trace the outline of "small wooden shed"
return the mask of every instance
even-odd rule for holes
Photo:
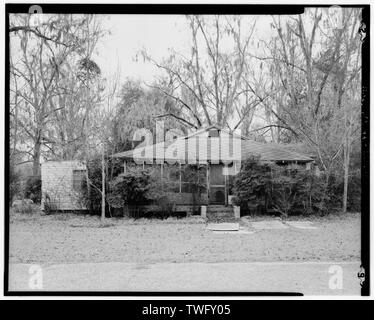
[[[76,160],[69,161],[49,161],[41,164],[42,193],[41,206],[42,210],[46,210],[48,205],[55,210],[67,211],[86,210],[86,206],[82,205],[81,194],[82,182],[85,178],[86,172],[86,165],[80,161]]]

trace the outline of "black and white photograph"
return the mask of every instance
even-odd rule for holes
[[[19,4],[6,4],[5,23],[5,153],[4,207],[5,227],[4,295],[56,295],[183,296],[297,296],[358,297],[369,294],[369,143],[370,5],[242,5],[100,4]],[[191,304],[184,312],[218,315],[230,313],[230,305],[211,306],[202,310]],[[141,310],[143,315],[162,314],[173,317],[177,309],[159,309],[150,305]]]

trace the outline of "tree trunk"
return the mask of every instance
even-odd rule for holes
[[[85,124],[83,128],[84,132],[84,141],[85,149],[86,169],[86,179],[87,187],[88,205],[88,209],[90,214],[93,214],[92,210],[91,191],[91,187],[88,169],[89,171],[89,146],[88,142],[89,122],[89,112],[88,105],[86,105],[86,119]],[[87,91],[86,90],[84,96],[86,100],[87,102],[88,96]]]
[[[104,153],[104,149],[102,152],[102,193],[101,218],[101,222],[104,222],[105,218],[105,164]]]
[[[38,176],[40,173],[40,161],[41,147],[41,143],[38,138],[35,144],[34,148],[33,161],[33,174],[34,176]]]
[[[347,137],[346,142],[344,149],[344,182],[343,201],[343,205],[342,209],[343,213],[346,213],[347,211],[347,204],[348,190],[349,170],[350,155],[349,148],[349,144],[348,139]]]
[[[87,190],[88,204],[88,210],[91,215],[92,213],[91,196],[91,187],[89,177],[89,171],[88,173],[89,167],[88,160],[86,157],[86,169],[85,173],[86,177]]]

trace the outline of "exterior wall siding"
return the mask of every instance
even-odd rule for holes
[[[45,202],[48,197],[56,210],[87,210],[80,202],[81,194],[73,189],[73,170],[86,170],[86,166],[82,163],[78,161],[52,161],[50,162],[46,162],[41,165],[42,193],[41,206],[43,211],[45,208]]]
[[[193,197],[192,193],[169,193],[168,195],[176,205],[192,205],[193,203]],[[196,200],[196,205],[206,205],[207,203],[208,198],[206,193],[200,195],[200,197],[199,198],[196,194],[195,202]]]

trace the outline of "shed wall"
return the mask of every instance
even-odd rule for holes
[[[56,210],[87,210],[80,202],[81,194],[73,189],[73,170],[86,170],[86,166],[82,163],[78,161],[55,161],[43,163],[41,166],[42,192],[41,207],[44,211],[46,198],[49,197],[52,203],[56,208]]]

